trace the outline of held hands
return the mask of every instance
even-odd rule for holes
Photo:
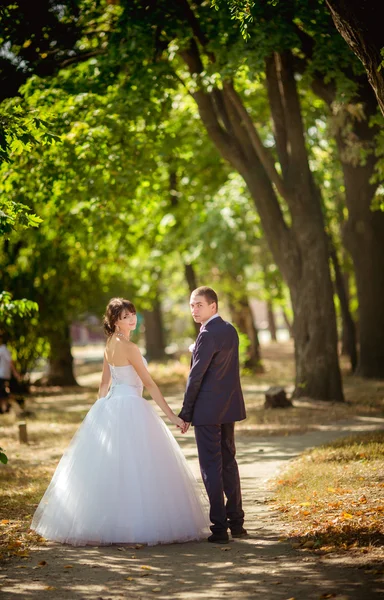
[[[181,429],[182,434],[186,433],[190,425],[190,423],[187,423],[185,422],[179,417],[174,414],[170,417],[171,422]]]

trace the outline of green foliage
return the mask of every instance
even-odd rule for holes
[[[236,328],[239,338],[239,358],[240,368],[243,369],[245,368],[245,365],[249,357],[248,350],[249,352],[250,342],[248,336],[241,332],[235,324],[234,323],[234,327]]]
[[[9,327],[14,325],[15,320],[19,317],[23,319],[34,314],[38,311],[38,307],[37,303],[26,299],[14,300],[11,293],[4,291],[0,293],[0,323]]]
[[[228,3],[232,19],[238,21],[240,26],[241,33],[244,40],[248,40],[250,36],[248,29],[248,25],[253,22],[252,9],[255,5],[255,2],[251,0],[231,0],[226,2]],[[211,0],[211,4],[216,10],[220,9],[221,0]]]
[[[5,464],[7,464],[8,460],[8,458],[3,450],[4,449],[0,447],[0,463]]]
[[[2,247],[0,265],[7,287],[18,297],[27,296],[40,304],[40,324],[31,322],[31,339],[45,353],[44,339],[56,329],[58,316],[66,322],[90,310],[100,314],[109,295],[131,295],[143,309],[149,309],[159,290],[176,297],[185,296],[184,264],[194,264],[199,278],[217,283],[223,294],[233,292],[233,288],[284,303],[287,294],[279,272],[263,247],[261,226],[242,179],[222,160],[208,139],[192,96],[199,87],[208,93],[233,79],[266,146],[276,153],[264,80],[265,58],[275,51],[290,49],[301,66],[298,76],[312,170],[318,185],[324,189],[325,205],[332,215],[329,226],[339,235],[343,197],[342,181],[324,105],[308,89],[316,72],[338,87],[338,100],[346,101],[356,89],[354,80],[343,72],[359,73],[360,65],[335,30],[322,1],[268,2],[232,0],[192,5],[200,30],[199,47],[205,71],[199,77],[192,77],[180,55],[196,32],[185,2],[171,3],[161,0],[149,12],[141,1],[120,2],[81,0],[74,6],[64,0],[60,27],[43,12],[41,22],[47,21],[47,43],[56,42],[59,71],[53,67],[47,78],[39,68],[50,56],[40,57],[28,22],[21,36],[22,7],[15,3],[20,32],[12,29],[15,14],[6,16],[14,55],[27,62],[30,72],[44,75],[29,77],[21,90],[22,100],[9,101],[2,107],[7,131],[2,148],[8,158],[1,168],[0,201],[4,207],[4,229],[9,239]],[[73,34],[67,45],[60,33],[69,28]],[[312,48],[309,54],[302,35]],[[214,52],[216,61],[209,59],[209,52]],[[25,346],[34,345],[25,338]],[[21,232],[21,227],[35,227]]]
[[[3,167],[2,171],[5,177],[10,163],[23,154],[28,154],[41,145],[51,144],[60,140],[59,136],[49,131],[50,123],[40,118],[37,110],[29,111],[22,106],[19,99],[4,101],[0,106],[0,163]],[[41,222],[41,218],[32,213],[29,207],[19,200],[14,200],[7,195],[8,190],[3,178],[2,189],[0,193],[0,236],[9,234],[16,228],[25,229],[31,227],[38,227]]]

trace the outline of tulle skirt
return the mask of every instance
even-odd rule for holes
[[[75,545],[104,545],[116,543],[141,543],[150,545],[197,540],[205,536],[209,525],[207,500],[188,466],[179,446],[171,433],[149,402],[132,392],[132,387],[122,384],[114,387],[107,396],[96,401],[88,413],[60,461],[52,479],[34,515],[31,528],[47,539]]]

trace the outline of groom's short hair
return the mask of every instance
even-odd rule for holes
[[[207,286],[201,286],[199,287],[193,291],[193,294],[196,295],[204,296],[209,304],[216,303],[216,308],[218,311],[218,297],[215,291],[211,288]]]

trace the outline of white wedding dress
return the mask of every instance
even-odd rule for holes
[[[174,437],[149,402],[142,397],[143,385],[133,366],[110,366],[112,382],[108,395],[97,400],[91,408],[60,461],[49,485],[34,515],[31,528],[47,539],[75,545],[104,545],[116,543],[141,543],[150,545],[197,540],[205,536],[209,525],[208,504]]]

